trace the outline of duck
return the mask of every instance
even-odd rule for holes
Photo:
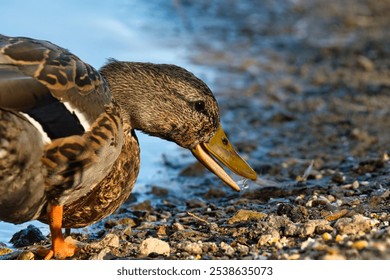
[[[177,65],[121,61],[110,59],[98,71],[66,49],[48,41],[24,37],[11,37],[0,34],[0,221],[17,224],[37,219],[50,227],[51,246],[45,254],[45,259],[65,259],[76,255],[77,246],[65,240],[62,231],[66,229],[86,227],[112,214],[129,196],[136,182],[140,167],[140,148],[136,133],[138,131],[173,142],[190,151],[198,161],[234,190],[239,191],[239,187],[225,169],[229,170],[245,178],[256,180],[257,174],[236,151],[228,139],[221,125],[219,109],[216,99],[208,86],[191,72]]]

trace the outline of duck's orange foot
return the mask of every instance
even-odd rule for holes
[[[56,259],[64,259],[70,257],[71,257],[75,254],[77,250],[77,246],[71,243],[67,242],[63,240],[57,240],[57,242],[53,243],[52,248],[49,250],[44,259],[47,260],[51,259],[54,257]]]

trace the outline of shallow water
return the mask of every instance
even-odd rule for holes
[[[68,49],[85,61],[98,68],[104,64],[106,59],[110,57],[120,60],[139,61],[147,61],[157,63],[173,63],[184,67],[198,75],[207,82],[212,75],[211,70],[193,65],[186,59],[187,55],[184,27],[185,23],[181,17],[178,9],[174,6],[174,2],[157,0],[149,1],[73,1],[41,1],[37,2],[23,1],[13,1],[2,3],[2,15],[0,23],[4,35],[13,36],[21,36],[45,39]],[[138,133],[141,149],[141,169],[136,185],[135,192],[142,193],[143,186],[157,182],[161,183],[168,182],[170,177],[174,175],[164,167],[163,153],[175,161],[183,160],[183,150],[173,143]],[[0,222],[0,242],[7,243],[14,233],[32,223],[41,229],[44,234],[48,234],[48,226],[38,222],[31,222],[19,225]]]

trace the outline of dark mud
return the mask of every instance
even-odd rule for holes
[[[216,75],[209,83],[219,101],[223,125],[233,143],[259,174],[261,180],[236,193],[224,186],[197,163],[188,164],[188,155],[181,161],[164,154],[166,167],[178,173],[172,180],[172,185],[149,185],[143,197],[136,192],[115,214],[93,226],[85,233],[71,234],[84,245],[74,259],[355,259],[390,259],[390,66],[390,2],[362,0],[236,1],[177,1],[171,12],[179,14],[189,38],[188,45],[194,63],[215,69]],[[39,258],[30,253],[21,254],[17,251],[10,254],[8,258]]]

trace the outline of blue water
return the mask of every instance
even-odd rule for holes
[[[68,49],[85,61],[98,68],[104,64],[107,58],[111,57],[119,60],[140,61],[159,63],[173,63],[184,67],[198,75],[207,82],[208,77],[213,74],[206,69],[192,64],[187,60],[188,44],[186,37],[185,23],[174,1],[161,1],[157,0],[147,1],[94,1],[90,0],[84,1],[68,0],[64,1],[26,1],[15,0],[11,1],[2,1],[0,23],[2,34],[9,36],[21,36],[45,39]],[[168,170],[164,168],[162,154],[168,155],[172,158],[181,158],[184,151],[175,144],[138,133],[141,149],[141,169],[135,190],[141,193],[143,186],[157,182],[162,184],[169,179]],[[41,229],[44,234],[48,234],[48,226],[35,221],[19,225],[0,222],[0,242],[8,243],[12,234],[32,223]]]

